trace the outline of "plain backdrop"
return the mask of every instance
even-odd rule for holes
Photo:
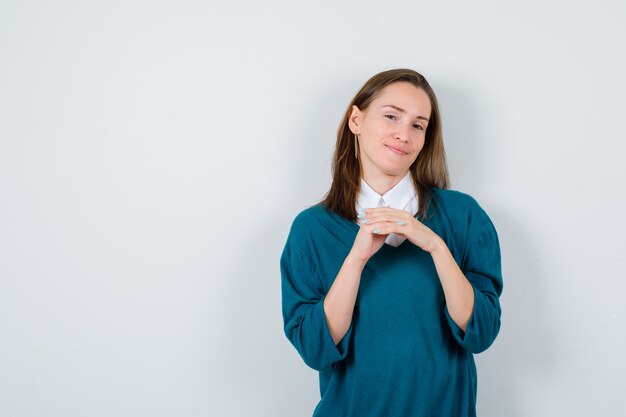
[[[307,367],[284,335],[281,308],[279,259],[292,220],[301,210],[321,199],[330,186],[330,163],[339,122],[352,96],[371,75],[390,68],[409,67],[427,76],[440,101],[452,188],[472,195],[489,214],[500,236],[504,280],[502,330],[490,349],[476,356],[478,371],[478,412],[481,417],[623,416],[625,405],[626,292],[625,85],[626,2],[620,1],[395,1],[306,2],[122,1],[0,1],[0,417],[163,416],[309,416],[319,399],[318,373]]]

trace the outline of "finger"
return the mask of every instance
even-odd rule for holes
[[[384,207],[376,207],[378,208],[373,208],[365,209],[364,212],[367,215],[373,215],[385,213],[390,214],[396,213],[399,211],[397,210],[392,208]]]
[[[411,214],[403,210],[399,210],[391,208],[379,207],[381,208],[376,208],[368,209],[364,210],[365,215],[362,220],[368,219],[381,218],[380,216],[386,216],[383,218],[390,220],[396,221],[400,220],[404,220],[406,223],[412,219],[416,219]]]
[[[361,226],[361,229],[364,229],[364,232],[369,234],[373,233],[374,230],[381,230],[384,226],[384,224],[382,223],[377,223],[375,224],[366,224]]]
[[[378,235],[388,235],[392,233],[395,233],[398,226],[393,224],[394,223],[384,222],[386,223],[382,223],[371,225],[370,233],[372,233]]]
[[[375,215],[371,216],[367,216],[360,220],[361,224],[366,224],[370,225],[374,224],[378,224],[382,222],[395,223],[403,226],[408,224],[408,219],[394,215]]]
[[[378,234],[388,234],[395,233],[393,234],[403,235],[408,232],[407,223],[402,224],[402,220],[397,222],[387,222],[370,225],[372,234],[374,230],[378,230]]]
[[[361,222],[362,225],[379,225],[382,223],[389,222],[389,220],[385,217],[387,216],[374,216],[376,217],[371,217],[362,219]]]

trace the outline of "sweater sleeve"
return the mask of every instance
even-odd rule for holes
[[[445,314],[455,340],[464,348],[473,353],[479,353],[485,350],[493,343],[500,329],[501,308],[499,300],[503,287],[501,268],[501,256],[497,232],[493,224],[485,212],[479,207],[479,213],[469,225],[465,256],[461,268],[465,276],[472,285],[474,292],[474,307],[465,332],[454,322],[450,315],[446,304]]]
[[[352,332],[352,323],[346,334],[336,346],[328,328],[323,304],[326,294],[312,262],[299,249],[300,244],[294,242],[302,242],[303,238],[294,236],[294,227],[283,250],[280,261],[282,297],[282,310],[285,334],[307,365],[316,370],[322,370],[345,358],[348,351],[349,340]]]

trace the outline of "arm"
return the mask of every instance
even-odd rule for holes
[[[449,315],[462,331],[465,332],[473,309],[474,301],[474,291],[472,286],[459,267],[444,241],[441,238],[435,248],[431,253],[438,275],[442,285]]]
[[[335,345],[340,342],[347,332],[350,326],[360,282],[361,274],[366,263],[365,261],[358,259],[350,253],[346,258],[336,278],[324,300],[324,307],[327,323]]]
[[[501,321],[501,307],[499,301],[503,286],[499,243],[496,230],[486,213],[481,210],[479,215],[475,217],[468,229],[468,236],[461,269],[456,263],[445,243],[433,252],[433,257],[444,290],[446,301],[444,312],[455,340],[464,348],[473,353],[479,353],[487,349],[493,342],[499,332]]]
[[[282,309],[285,334],[307,365],[316,370],[322,370],[345,358],[348,352],[349,341],[352,330],[351,321],[346,321],[349,327],[345,330],[347,309],[353,309],[354,303],[339,303],[341,297],[348,297],[360,280],[359,268],[347,258],[336,279],[337,285],[333,284],[331,298],[328,303],[331,319],[327,321],[325,310],[325,301],[327,296],[314,264],[308,256],[297,249],[300,238],[288,239],[280,259],[282,298]]]

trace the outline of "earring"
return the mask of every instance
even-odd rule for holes
[[[357,143],[358,138],[358,134],[355,134],[355,158],[358,159],[358,141]]]

